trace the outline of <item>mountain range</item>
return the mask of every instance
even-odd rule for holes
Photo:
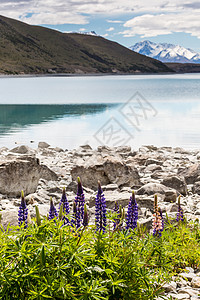
[[[143,55],[153,58],[165,63],[196,63],[194,64],[200,63],[200,53],[197,52],[191,49],[182,47],[182,46],[172,44],[164,43],[156,43],[147,40],[140,42],[139,42],[129,48],[132,50]]]
[[[125,73],[129,74],[140,73],[150,73],[171,72],[171,69],[161,62],[157,60],[141,55],[115,42],[111,41],[99,36],[88,34],[65,33],[39,26],[35,26],[2,16],[0,16],[0,74],[24,74],[69,73],[76,74],[99,73]]]

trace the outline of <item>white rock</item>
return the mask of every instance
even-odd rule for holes
[[[187,288],[182,288],[178,291],[179,295],[181,292],[181,294],[185,293],[189,295],[194,297],[198,297],[199,291],[193,289],[189,287],[185,287]]]
[[[176,288],[177,286],[176,282],[172,281],[169,283],[165,283],[167,284],[163,285],[163,288],[166,290],[164,291],[168,293],[171,292],[176,292]]]
[[[184,293],[182,294],[177,294],[171,293],[167,295],[172,297],[172,299],[177,300],[181,300],[190,299],[190,296],[189,295]]]
[[[187,267],[185,268],[188,272],[193,273],[194,273],[194,269],[191,267]]]
[[[194,278],[193,276],[191,283],[192,287],[196,288],[200,288],[200,277],[199,276],[195,276]]]
[[[183,273],[178,274],[184,278],[188,279],[189,281],[193,281],[192,280],[195,276],[195,274],[193,273],[185,273],[181,272]]]

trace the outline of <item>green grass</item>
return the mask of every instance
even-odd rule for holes
[[[43,27],[37,26],[32,26],[6,17],[0,16],[0,73],[10,74],[29,73],[77,73],[81,71],[85,73],[109,73],[116,72],[131,73],[137,71],[151,73],[168,72],[172,71],[167,66],[160,62],[134,52],[116,43],[97,36],[92,36],[77,34],[71,34],[63,33]]]
[[[166,226],[161,238],[155,237],[140,228],[132,232],[126,231],[112,231],[112,220],[108,226],[106,234],[95,233],[95,228],[91,226],[77,232],[69,226],[62,226],[62,221],[43,219],[39,227],[34,219],[25,231],[22,227],[15,227],[0,231],[0,299],[7,299],[116,299],[154,299],[162,293],[162,286],[171,279],[172,275],[176,275],[187,267],[199,269],[200,259],[200,227],[198,222],[188,224],[184,223]]]

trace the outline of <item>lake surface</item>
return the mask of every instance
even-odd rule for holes
[[[95,148],[101,144],[111,146],[130,145],[136,149],[142,145],[177,146],[192,149],[200,148],[200,74],[185,74],[181,75],[140,75],[106,76],[66,77],[32,77],[18,78],[0,77],[0,146],[14,147],[18,144],[25,144],[36,148],[39,141],[45,141],[54,146],[70,149],[75,148],[82,144],[88,143]]]

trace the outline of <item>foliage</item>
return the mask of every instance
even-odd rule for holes
[[[5,300],[18,299],[51,299],[94,300],[106,299],[110,300],[125,299],[131,299],[152,300],[162,293],[162,287],[174,275],[189,267],[199,270],[200,262],[200,227],[199,222],[188,223],[185,217],[171,223],[168,217],[165,226],[161,211],[158,207],[157,195],[155,197],[153,227],[153,234],[148,233],[146,229],[137,224],[138,208],[134,192],[130,198],[126,220],[126,226],[122,226],[125,219],[125,210],[116,203],[114,213],[106,210],[106,201],[99,181],[98,184],[98,191],[95,204],[95,226],[89,226],[89,217],[80,178],[78,178],[78,184],[77,195],[73,204],[73,210],[70,216],[69,204],[64,189],[58,214],[51,198],[49,215],[42,219],[39,213],[39,209],[36,205],[36,218],[31,220],[27,209],[23,191],[21,195],[21,204],[19,208],[19,225],[15,227],[9,227],[5,230],[1,226],[0,235],[0,298]],[[178,202],[179,206],[178,213],[183,212],[179,197]]]
[[[170,279],[172,275],[180,271],[187,266],[199,269],[200,257],[200,227],[198,222],[188,224],[184,223],[166,226],[161,237],[154,236],[139,228],[132,230],[97,232],[93,226],[82,227],[77,231],[72,226],[63,225],[65,220],[51,219],[44,218],[38,227],[36,219],[25,229],[23,225],[0,231],[0,299],[7,299],[134,299],[154,299],[161,293],[163,284]]]

